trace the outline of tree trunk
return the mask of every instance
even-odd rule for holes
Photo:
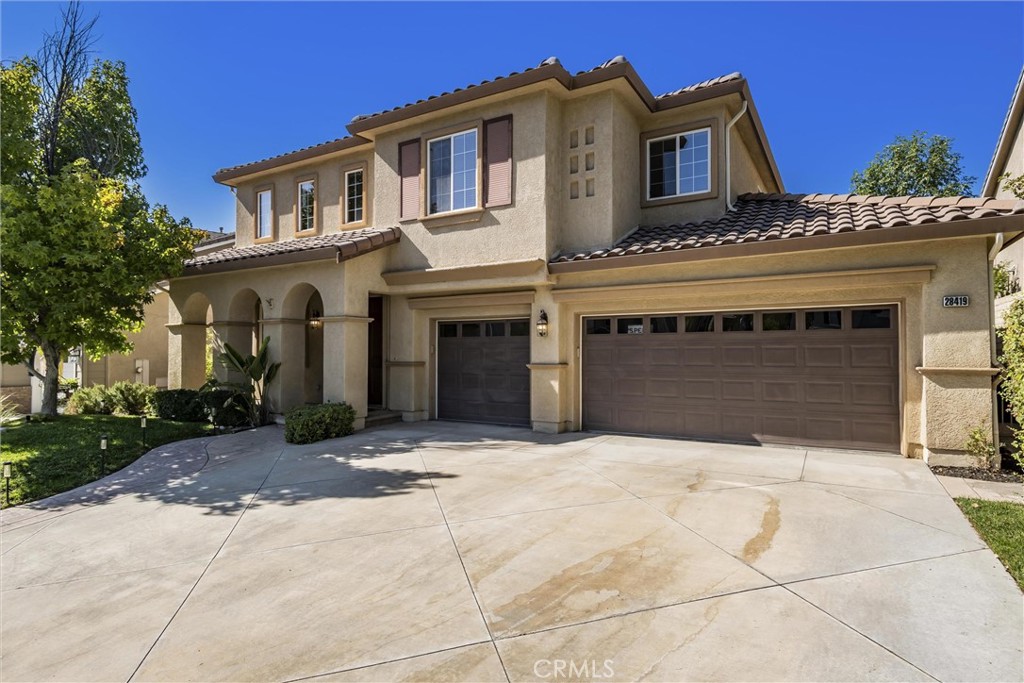
[[[49,416],[57,416],[57,401],[59,386],[59,380],[61,372],[61,351],[51,344],[44,344],[42,348],[46,366],[43,381],[43,393],[40,413]]]

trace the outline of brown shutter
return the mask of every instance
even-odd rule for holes
[[[490,207],[508,205],[512,203],[512,116],[507,116],[484,122],[484,160],[485,206]]]
[[[399,147],[399,163],[401,179],[400,220],[418,219],[420,208],[420,141],[417,139],[401,143]]]

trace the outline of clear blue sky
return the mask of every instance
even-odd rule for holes
[[[234,229],[234,208],[230,192],[209,179],[215,170],[343,136],[351,116],[387,108],[533,65],[554,54],[573,73],[624,53],[655,94],[737,70],[747,77],[789,192],[845,192],[852,172],[863,167],[892,137],[919,129],[951,136],[980,187],[1024,57],[1024,3],[718,3],[416,4],[121,2],[86,4],[87,10],[99,14],[97,56],[126,61],[149,173],[143,184],[149,200],[167,204],[176,216],[189,216],[198,227]],[[36,53],[44,31],[52,28],[60,7],[53,3],[0,3],[3,60]]]

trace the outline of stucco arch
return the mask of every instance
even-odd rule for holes
[[[181,322],[185,324],[206,324],[211,322],[212,308],[212,304],[205,294],[201,292],[194,292],[186,298],[182,305],[178,306],[181,318]]]
[[[281,317],[288,319],[305,319],[307,306],[310,299],[314,294],[320,294],[318,288],[307,282],[303,282],[294,285],[290,288],[284,298],[281,308]]]

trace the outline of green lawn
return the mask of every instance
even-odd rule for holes
[[[210,430],[209,424],[184,422],[148,418],[146,437],[147,447],[142,447],[140,417],[103,415],[59,416],[49,421],[22,422],[7,428],[0,436],[0,453],[3,462],[12,461],[11,504],[26,503],[69,490],[100,478],[100,436],[106,434],[109,438],[106,460],[106,473],[112,473],[132,463],[150,448],[171,442],[203,435]],[[3,488],[0,479],[0,504],[6,506]]]
[[[957,498],[956,502],[982,538],[996,554],[1019,585],[1024,591],[1024,505],[1007,502],[998,502],[967,498]]]

